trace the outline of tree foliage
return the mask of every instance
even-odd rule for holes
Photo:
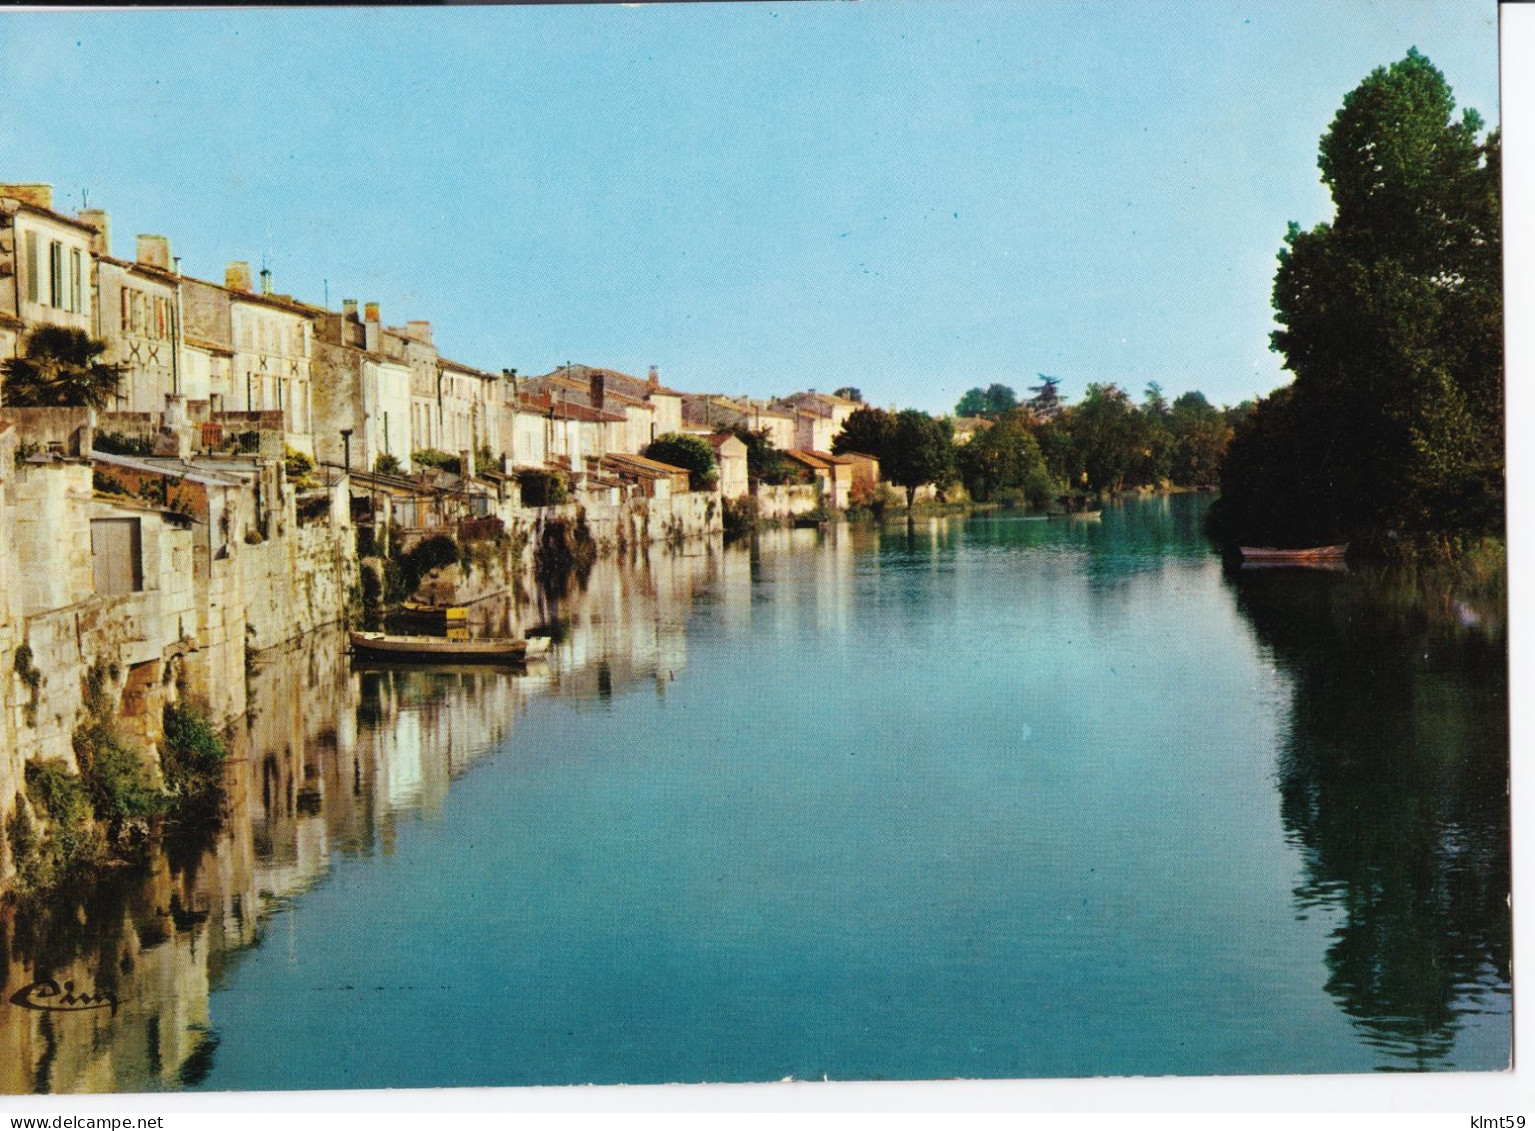
[[[865,406],[852,412],[832,441],[832,454],[856,452],[874,456],[883,462],[894,441],[896,429],[896,414],[873,406]]]
[[[5,404],[18,407],[89,407],[101,410],[113,404],[122,375],[122,366],[100,362],[100,357],[107,349],[107,344],[78,329],[55,326],[41,326],[28,336],[23,356],[5,360],[0,366],[4,378],[0,394]]]
[[[908,510],[913,505],[916,490],[923,485],[941,483],[954,472],[955,452],[951,422],[945,419],[936,419],[917,409],[906,409],[896,414],[889,450],[880,459],[882,477],[906,490]]]
[[[689,471],[690,490],[702,490],[710,488],[718,481],[718,470],[714,450],[708,442],[697,436],[680,433],[666,433],[650,443],[643,454],[648,458]]]
[[[1047,505],[1060,488],[1047,470],[1045,459],[1031,427],[1032,416],[1016,409],[1001,416],[994,426],[979,433],[969,442],[956,449],[956,460],[959,473],[969,495],[979,502],[1020,501],[1038,507]]]
[[[751,479],[767,485],[777,485],[799,481],[802,477],[802,470],[785,458],[771,442],[767,429],[751,430],[743,424],[739,424],[730,430],[747,447],[748,474]]]
[[[1216,528],[1238,540],[1301,544],[1358,539],[1369,543],[1396,536],[1433,542],[1502,531],[1502,313],[1498,134],[1479,140],[1482,119],[1469,108],[1456,120],[1453,95],[1441,73],[1414,49],[1401,62],[1374,71],[1347,97],[1321,142],[1319,164],[1335,205],[1335,219],[1308,230],[1289,225],[1272,294],[1279,328],[1271,339],[1295,377],[1291,386],[1264,400],[1238,428],[1224,466]]]
[[[984,389],[978,387],[972,388],[965,393],[955,407],[955,416],[975,416],[994,418],[1018,406],[1019,402],[1016,394],[1011,387],[998,383],[994,383]]]

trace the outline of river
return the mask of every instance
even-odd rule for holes
[[[146,869],[0,923],[0,1090],[14,1092],[378,1087],[1495,1069],[1508,1065],[1511,1037],[1506,630],[1495,611],[1426,600],[1360,573],[1226,568],[1198,533],[1204,496],[1173,496],[1110,505],[1100,521],[1049,522],[1001,515],[762,534],[754,543],[604,562],[549,614],[558,634],[548,662],[527,671],[352,671],[336,636],[309,639],[254,666],[254,706],[237,738],[227,826],[216,836],[169,843]],[[100,1008],[48,1012],[11,1000],[43,977],[101,996]]]

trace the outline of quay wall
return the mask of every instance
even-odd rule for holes
[[[758,512],[758,520],[765,523],[778,523],[790,521],[796,517],[816,511],[823,504],[819,487],[815,485],[791,485],[769,486],[759,486],[755,496]]]
[[[248,712],[250,680],[264,665],[263,656],[346,620],[359,580],[355,531],[350,518],[350,483],[335,480],[331,505],[299,521],[295,492],[270,464],[243,488],[207,488],[181,514],[129,497],[93,493],[91,463],[67,458],[16,466],[17,431],[0,428],[0,539],[0,581],[7,582],[0,604],[0,890],[15,877],[6,826],[19,806],[27,806],[24,769],[29,761],[57,759],[78,773],[72,736],[86,716],[91,685],[116,704],[115,725],[158,775],[162,707],[183,694],[206,707],[216,726],[231,723]],[[660,499],[603,497],[547,508],[494,507],[506,536],[467,543],[465,561],[428,576],[420,594],[434,601],[481,601],[502,631],[521,632],[542,616],[534,574],[537,546],[548,523],[562,519],[574,530],[583,519],[597,555],[613,555],[656,543],[675,546],[721,534],[723,509],[719,492],[701,490]],[[142,575],[134,592],[98,595],[91,519],[137,518]],[[74,421],[54,421],[53,434]]]

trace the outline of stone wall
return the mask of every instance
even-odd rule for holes
[[[92,469],[88,463],[73,460],[26,464],[13,479],[10,498],[14,511],[14,549],[19,583],[17,595],[12,600],[13,614],[26,615],[72,605],[89,597],[93,593],[90,530],[87,513],[92,495]]]
[[[763,485],[758,488],[755,497],[757,501],[759,521],[773,523],[790,521],[795,517],[816,511],[821,505],[821,496],[819,487],[815,485],[795,485],[769,486]]]
[[[291,496],[279,531],[260,544],[241,546],[238,558],[246,628],[244,633],[249,650],[258,652],[344,619],[350,589],[356,581],[355,541],[352,526],[325,522],[300,527],[294,520]]]
[[[61,445],[65,455],[81,456],[90,450],[93,425],[92,409],[84,408],[28,408],[4,407],[0,410],[0,424],[10,424],[15,431],[16,437],[23,449],[46,449],[52,444]]]

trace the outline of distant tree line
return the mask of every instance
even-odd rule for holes
[[[1058,379],[1047,377],[1029,401],[1020,401],[1011,388],[1001,384],[969,390],[956,407],[956,416],[982,417],[985,421],[966,443],[955,443],[952,420],[933,418],[917,410],[893,412],[865,405],[851,415],[833,442],[833,453],[862,452],[878,457],[884,479],[906,489],[909,506],[918,486],[960,483],[975,501],[1047,506],[1060,494],[1111,492],[1149,486],[1214,484],[1234,423],[1253,409],[1250,402],[1232,409],[1215,408],[1200,392],[1185,393],[1169,404],[1156,383],[1150,385],[1140,406],[1115,384],[1090,384],[1081,403],[1068,407],[1058,393]]]

